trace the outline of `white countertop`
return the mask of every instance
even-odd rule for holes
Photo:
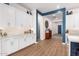
[[[79,35],[67,35],[70,42],[79,42]]]
[[[32,34],[29,33],[27,34],[20,34],[8,35],[4,37],[0,37],[0,39],[4,38],[2,39],[9,38],[14,38],[12,37],[17,38],[22,38],[35,35],[35,33],[30,33]]]
[[[79,43],[79,35],[71,35],[67,34],[68,39],[69,43],[69,57],[71,54],[70,55],[71,52],[71,42],[74,42]]]

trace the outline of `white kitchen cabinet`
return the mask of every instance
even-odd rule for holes
[[[1,46],[2,42],[1,44],[1,38],[0,41],[0,57],[2,53],[1,50],[2,47]]]
[[[23,11],[13,7],[9,6],[5,4],[0,4],[0,26],[7,26],[5,27],[9,26],[13,26],[12,27],[16,25],[17,27],[20,26],[20,27],[25,26],[27,27],[32,26],[30,27],[34,26],[31,24],[35,22],[32,20],[32,16],[27,14],[27,13]],[[8,55],[17,51],[32,44],[36,42],[35,38],[36,37],[31,34],[28,34],[24,37],[19,37],[21,36],[18,37],[14,36],[16,37],[10,36],[12,37],[4,37],[6,38],[3,37],[0,41],[0,55],[5,56],[3,55]]]
[[[31,43],[31,37],[33,39],[31,35],[29,33],[26,37],[27,42],[27,46],[29,46]]]
[[[19,49],[25,48],[26,47],[36,42],[35,37],[34,35],[28,34],[26,36],[19,39]]]
[[[17,51],[18,49],[18,40],[15,38],[4,38],[2,41],[2,55],[5,56],[3,55],[8,55]]]
[[[30,19],[30,15],[27,14],[26,17],[25,24],[28,28],[30,23],[30,21],[29,23]]]
[[[0,26],[4,25],[2,23],[3,20],[2,19],[2,5],[0,3]]]
[[[21,26],[30,27],[28,26],[32,25],[33,21],[32,23],[32,15],[30,15],[23,11],[18,9],[16,9],[16,26],[18,26],[23,27]]]
[[[9,15],[7,13],[7,9],[6,5],[2,4],[0,4],[0,26],[6,26],[7,22],[7,18],[5,18]]]
[[[75,24],[74,26],[74,15],[67,15],[66,18],[66,29],[70,29],[74,28]]]
[[[0,4],[0,26],[14,26],[15,24],[15,8],[7,5],[5,4]]]
[[[8,26],[12,26],[10,27],[15,26],[15,8],[7,5],[4,5],[5,8],[3,8],[4,12],[5,13],[3,13],[5,18],[3,19],[8,21],[6,23],[7,25]]]
[[[26,18],[26,13],[25,12],[18,9],[16,9],[16,26],[20,26],[20,27],[24,26],[24,22],[26,21],[24,21]]]
[[[79,28],[79,13],[75,13],[74,16],[74,28],[77,29]]]
[[[77,29],[79,28],[79,9],[72,9],[73,13],[74,14],[68,15],[67,14],[66,21],[66,28]]]
[[[25,47],[27,47],[27,41],[26,37],[21,37],[19,40],[19,49],[21,49]]]
[[[2,6],[2,13],[3,11],[2,16],[2,18],[3,22],[2,20],[3,26],[8,26],[9,16],[9,11],[8,13],[9,9],[9,6],[4,4]]]
[[[27,13],[23,12],[22,15],[23,13],[22,20],[23,22],[23,26],[27,26],[25,25],[29,22],[25,20],[29,20],[27,16]]]
[[[8,11],[8,15],[9,19],[8,20],[8,26],[12,26],[11,27],[15,26],[15,8],[10,6],[9,5]]]
[[[27,42],[27,46],[28,46],[36,42],[35,37],[35,35],[33,34],[29,34],[27,38],[26,36]]]
[[[25,25],[28,27],[32,27],[34,25],[32,25],[34,21],[32,17],[34,16],[30,15],[27,14],[27,19],[25,21]],[[28,22],[27,23],[27,21],[28,21]]]

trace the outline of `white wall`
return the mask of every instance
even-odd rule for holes
[[[47,20],[49,23],[49,29],[52,29],[52,25],[51,20],[46,17],[44,17],[40,15],[38,15],[38,18],[40,26],[40,39],[43,40],[45,39],[45,21]]]
[[[58,25],[62,25],[62,21],[53,21],[52,24],[52,33],[54,34],[58,34]]]
[[[49,19],[45,17],[44,20],[48,20],[49,24],[49,27],[52,31],[52,35],[55,34],[59,33],[58,32],[58,25],[62,25],[62,20],[60,19],[57,20],[53,19],[55,20]],[[62,33],[62,30],[61,31]]]

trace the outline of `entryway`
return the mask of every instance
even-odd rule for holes
[[[53,11],[49,11],[49,12],[42,13],[41,12],[37,10],[36,20],[38,20],[38,14],[40,14],[41,16],[47,17],[47,16],[49,16],[48,18],[51,17],[49,15],[50,15],[55,18],[56,20],[57,18],[53,16],[53,14],[57,14],[57,17],[63,16],[61,17],[62,20],[60,20],[59,22],[62,22],[62,25],[61,28],[59,27],[60,30],[59,31],[57,31],[58,29],[56,31],[58,32],[61,33],[61,36],[62,36],[62,42],[65,43],[65,17],[66,17],[65,11],[66,9],[65,8],[58,9]],[[39,33],[40,31],[38,31],[39,28],[38,28],[39,27],[38,25],[35,25],[38,26],[36,30],[37,30],[38,33],[37,34],[38,37],[40,33]],[[48,28],[45,29],[46,31],[47,29],[50,30],[49,25]],[[41,39],[37,38],[38,41]],[[59,13],[61,13],[61,15]],[[53,19],[51,19],[52,21]],[[55,23],[57,23],[56,21]],[[38,22],[37,24],[39,24]],[[53,31],[51,30],[51,31]],[[52,32],[52,33],[54,33]],[[48,22],[49,22],[49,21]],[[53,29],[53,28],[52,28]],[[55,30],[55,29],[54,29]]]

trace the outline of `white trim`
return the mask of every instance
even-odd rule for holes
[[[70,55],[71,51],[70,53],[71,47],[71,42],[69,40],[69,46],[68,53],[69,57]]]
[[[62,43],[64,45],[67,43]]]
[[[65,42],[68,43],[68,34],[65,34]]]
[[[36,45],[38,42],[35,42]]]
[[[69,46],[68,42],[67,45]]]

